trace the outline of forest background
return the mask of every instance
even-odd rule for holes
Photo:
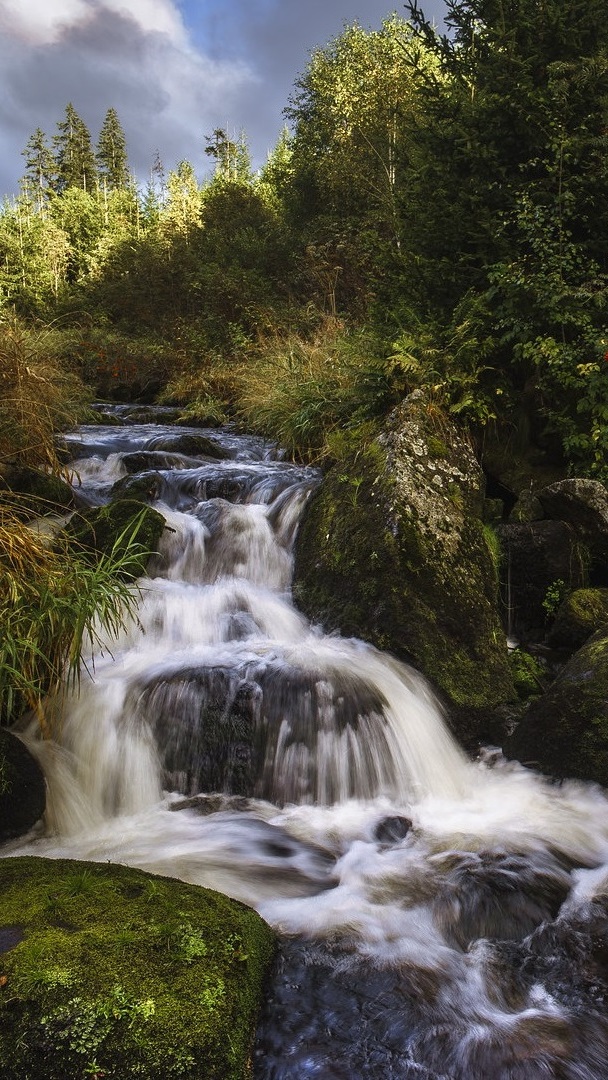
[[[99,398],[178,402],[188,417],[211,423],[232,419],[277,439],[295,455],[317,459],[338,453],[345,433],[361,434],[416,386],[468,427],[479,448],[495,439],[563,461],[566,472],[608,478],[608,230],[608,36],[602,0],[448,0],[445,37],[438,34],[413,0],[402,18],[393,15],[375,32],[354,25],[313,55],[286,108],[287,126],[263,169],[252,174],[245,138],[217,128],[204,143],[216,171],[202,186],[187,160],[167,172],[158,160],[143,191],[129,173],[128,150],[118,114],[110,108],[95,144],[71,102],[50,141],[39,128],[28,141],[20,196],[5,199],[0,214],[0,461],[39,463],[53,453],[43,436],[78,416],[88,388]]]

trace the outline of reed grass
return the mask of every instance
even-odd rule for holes
[[[95,564],[61,546],[52,548],[21,521],[11,504],[5,499],[0,502],[0,724],[7,725],[29,709],[37,716],[44,735],[52,735],[55,713],[52,700],[66,688],[78,687],[83,667],[91,663],[94,652],[116,637],[135,615],[139,590],[124,577],[139,572],[144,551],[137,539],[140,518],[117,538],[112,550],[99,558]]]

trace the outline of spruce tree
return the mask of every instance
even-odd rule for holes
[[[125,189],[129,182],[129,174],[125,135],[115,108],[110,107],[107,111],[100,133],[97,148],[96,158],[101,182],[105,184],[108,189]]]
[[[54,138],[55,155],[57,170],[57,190],[63,191],[71,187],[77,187],[91,193],[95,190],[97,179],[97,172],[90,134],[87,127],[77,113],[73,105],[69,103],[66,107],[64,121],[57,124],[57,134]]]
[[[55,179],[55,160],[47,142],[45,134],[39,126],[29,139],[22,154],[26,163],[26,168],[22,183],[22,187],[26,195],[33,199],[40,212],[43,208],[53,187]]]

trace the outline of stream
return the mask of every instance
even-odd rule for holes
[[[264,440],[225,430],[185,429],[162,423],[133,423],[129,406],[113,406],[113,423],[84,427],[67,437],[76,490],[82,504],[101,505],[127,477],[144,480],[168,526],[141,586],[137,618],[87,662],[79,695],[66,698],[58,741],[40,743],[33,729],[26,737],[45,770],[49,789],[47,821],[28,837],[4,846],[2,855],[28,854],[122,863],[223,891],[255,908],[279,933],[280,952],[256,1038],[255,1080],[607,1080],[608,1070],[608,802],[601,788],[578,782],[552,783],[489,748],[474,762],[457,746],[428,685],[415,670],[357,640],[326,634],[296,611],[291,598],[292,555],[299,519],[320,478],[317,470],[292,464]],[[176,450],[176,435],[206,436],[217,445],[221,458]]]

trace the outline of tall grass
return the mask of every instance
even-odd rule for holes
[[[39,467],[58,467],[54,444],[54,432],[70,428],[82,418],[90,396],[76,373],[68,367],[58,354],[65,345],[53,328],[46,327],[38,330],[27,329],[13,317],[0,321],[0,468],[6,463]]]
[[[245,424],[272,437],[295,456],[319,460],[327,453],[332,434],[337,430],[357,426],[382,414],[395,400],[381,348],[372,336],[360,331],[348,331],[338,318],[328,318],[310,340],[299,336],[279,336],[260,345],[254,356],[239,367],[236,395],[236,409]]]
[[[140,571],[143,549],[137,541],[138,520],[125,534],[118,537],[110,553],[101,556],[95,564],[61,546],[52,548],[22,522],[12,506],[4,500],[0,505],[0,723],[7,725],[27,709],[36,713],[44,735],[51,734],[54,722],[52,700],[62,686],[78,685],[83,664],[103,642],[116,637],[122,628],[134,615],[137,602],[137,589],[125,579],[125,574],[132,576]]]

